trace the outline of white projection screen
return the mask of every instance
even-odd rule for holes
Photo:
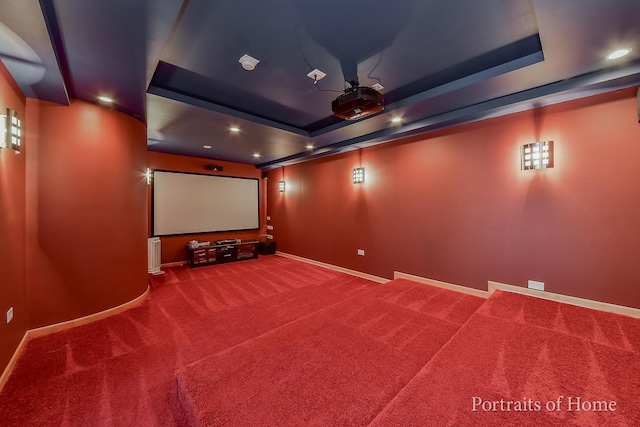
[[[259,229],[259,180],[250,178],[225,177],[199,174],[162,171],[153,171],[153,235],[159,236]]]

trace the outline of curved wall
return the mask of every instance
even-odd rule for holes
[[[148,285],[146,251],[147,223],[147,187],[144,175],[146,164],[146,129],[143,123],[127,115],[75,99],[69,107],[28,99],[27,104],[27,122],[28,142],[26,190],[27,204],[26,224],[27,228],[26,263],[28,315],[30,329],[66,321],[105,310],[129,301],[144,293]]]
[[[0,149],[0,375],[4,370],[27,330],[25,259],[25,150],[17,155],[10,149]],[[2,62],[0,60],[0,114],[4,115],[7,107],[16,111],[24,124],[26,99]],[[14,318],[8,325],[5,320],[5,314],[11,306],[14,310]],[[23,142],[27,145],[26,137]]]

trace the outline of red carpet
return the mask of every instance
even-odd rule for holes
[[[510,293],[496,292],[444,347],[376,418],[372,425],[497,426],[517,425],[522,426],[637,426],[640,418],[640,320]]]
[[[112,426],[167,426],[184,425],[182,410],[176,399],[175,372],[190,363],[253,338],[361,292],[379,286],[375,283],[311,265],[274,256],[254,260],[196,269],[170,269],[165,275],[152,278],[150,295],[144,303],[123,313],[93,323],[29,341],[0,397],[0,426]]]
[[[284,258],[271,256],[249,261],[194,269],[171,269],[163,276],[152,278],[150,297],[141,305],[123,313],[87,325],[29,341],[0,397],[0,426],[87,426],[292,425],[459,426],[525,425],[636,426],[640,417],[640,320],[498,291],[488,301],[400,279],[383,285]],[[559,410],[545,407],[561,398]]]
[[[431,287],[404,280],[397,280],[355,296],[338,304],[189,366],[178,373],[178,393],[192,425],[280,425],[284,426],[307,425],[366,425],[448,340],[484,301],[480,298]]]

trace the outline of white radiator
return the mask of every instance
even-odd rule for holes
[[[164,274],[161,270],[161,243],[160,238],[156,237],[148,238],[148,272],[154,274]]]

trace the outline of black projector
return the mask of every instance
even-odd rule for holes
[[[384,109],[384,103],[383,96],[377,91],[369,87],[357,86],[350,89],[343,94],[337,97],[332,103],[332,110],[334,115],[346,120],[355,120],[371,114],[379,112]]]

